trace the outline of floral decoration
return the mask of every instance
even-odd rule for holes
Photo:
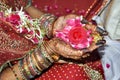
[[[82,17],[81,15],[81,17],[77,17],[74,19],[70,19],[66,21],[66,25],[62,30],[56,31],[56,37],[59,38],[68,43],[74,48],[79,49],[88,48],[91,44],[94,40],[95,42],[94,38],[95,39],[94,37],[96,37],[94,33],[94,36],[91,35],[93,35],[92,30],[86,28],[85,25],[86,24],[81,23]]]
[[[7,10],[3,13],[4,12],[0,12],[0,19],[1,19],[6,22],[9,22],[11,26],[11,28],[17,32],[18,33],[24,34],[23,35],[24,37],[30,40],[34,43],[36,44],[40,43],[43,39],[44,33],[40,28],[40,26],[39,19],[31,19],[31,17],[24,12],[23,12],[21,7],[21,10],[17,11],[12,11],[12,9],[11,8]]]

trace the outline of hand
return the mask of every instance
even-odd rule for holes
[[[55,36],[57,30],[62,30],[66,24],[66,20],[73,18],[76,18],[78,16],[76,15],[66,15],[68,16],[63,16],[59,17],[55,23],[54,22],[53,35]],[[102,39],[96,43],[92,43],[89,48],[82,50],[83,55],[85,52],[91,52],[97,48],[101,46],[105,43],[105,40],[102,40]],[[100,32],[96,30],[97,28],[95,24],[94,26],[91,22],[87,22],[85,26],[86,28],[92,30],[92,33],[97,33],[95,32],[99,33]],[[70,47],[72,46],[69,46],[70,51],[71,50]],[[67,53],[64,54],[69,55]],[[68,43],[67,45],[69,45]],[[63,45],[63,47],[64,47],[64,46]],[[66,46],[65,45],[65,47],[66,47]],[[68,47],[67,46],[67,48],[68,48]],[[68,51],[68,53],[69,53],[69,52]]]
[[[44,45],[47,45],[43,47],[46,47],[48,49],[46,49],[49,54],[55,53],[62,56],[66,58],[78,59],[82,58],[80,57],[86,52],[78,50],[77,50],[73,48],[68,44],[61,40],[57,38],[53,38],[49,41],[44,42]]]

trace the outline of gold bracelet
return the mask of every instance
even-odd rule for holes
[[[44,68],[43,67],[41,64],[39,64],[35,58],[34,54],[36,53],[32,53],[31,56],[31,57],[33,61],[34,66],[35,65],[38,70],[42,72]]]
[[[47,68],[48,68],[48,66],[45,62],[40,52],[36,51],[34,55],[36,60],[37,60],[37,62],[43,66],[43,70]]]
[[[52,49],[50,46],[50,44],[49,46],[47,40],[44,44],[44,46],[46,49],[46,50],[53,59],[54,61],[58,61],[58,60],[60,56],[53,50]],[[49,48],[48,49],[48,47],[49,47]]]
[[[52,63],[54,62],[54,61],[51,56],[47,53],[43,44],[41,46],[41,51],[46,58]],[[43,43],[44,43],[44,42],[43,41]]]

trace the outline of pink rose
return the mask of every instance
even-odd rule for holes
[[[93,39],[91,36],[91,31],[86,29],[84,26],[85,25],[80,22],[80,18],[75,18],[77,19],[70,19],[66,22],[67,26],[65,26],[63,30],[59,31],[56,31],[56,37],[57,37],[70,44],[73,48],[80,49],[81,49],[89,47]]]
[[[83,29],[85,28],[79,27],[75,27],[73,28],[69,31],[68,36],[70,42],[76,44],[85,42],[87,39],[87,30]]]

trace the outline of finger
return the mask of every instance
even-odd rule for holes
[[[96,30],[103,36],[109,35],[108,34],[108,32],[107,31],[102,29],[103,28],[97,27]]]
[[[57,43],[55,44],[55,49],[56,49],[56,51],[59,54],[65,57],[69,58],[68,57],[72,57],[73,58],[73,57],[79,57],[82,56],[83,52],[79,50],[73,48],[69,44],[65,43],[64,41],[57,39],[58,40]],[[74,56],[72,57],[72,56]]]
[[[73,19],[77,17],[77,15],[72,14],[68,14],[70,15],[65,16],[65,20],[72,19]]]
[[[106,41],[107,40],[100,40],[95,44],[100,47],[105,45]]]
[[[65,16],[64,22],[66,22],[62,25],[64,26],[68,25],[66,24],[67,20],[72,19],[74,19],[79,16],[72,14],[68,14],[70,15]]]
[[[92,43],[90,46],[90,47],[87,48],[86,51],[82,51],[84,52],[88,53],[86,52],[91,52],[98,48],[99,46],[95,44],[97,43]]]
[[[89,30],[93,30],[91,31],[94,32],[96,31],[96,25],[93,25],[93,24],[89,22],[89,23],[84,26]]]

